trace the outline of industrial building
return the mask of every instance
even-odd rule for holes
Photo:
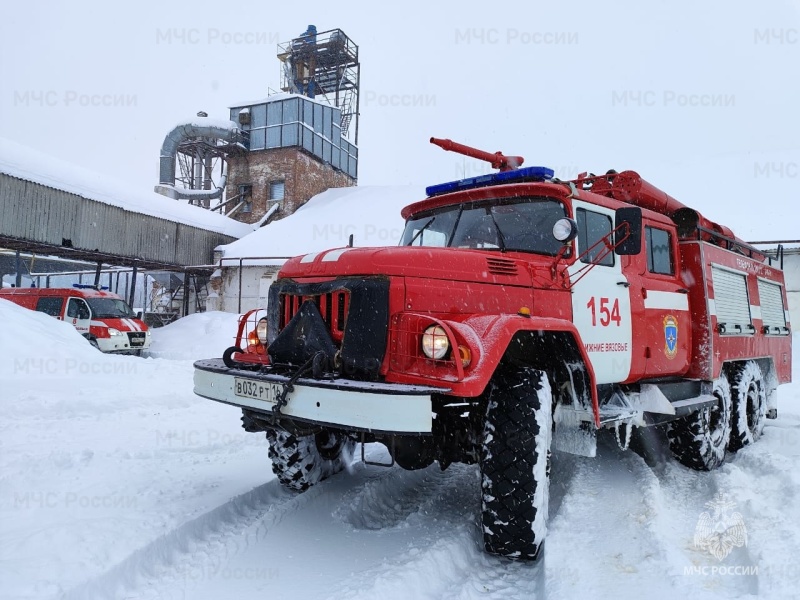
[[[191,120],[179,124],[165,137],[160,156],[160,181],[154,190],[170,198],[184,200],[243,222],[259,226],[288,216],[314,196],[328,189],[356,186],[358,171],[358,136],[360,65],[357,46],[340,28],[318,33],[312,24],[298,37],[277,47],[281,69],[281,91],[257,100],[233,103],[229,108],[229,121],[209,119],[204,111]]]
[[[18,251],[13,261],[6,255],[2,275],[13,275],[14,285],[21,285],[23,273],[27,282],[51,284],[53,267],[40,274],[25,272],[41,255],[95,264],[94,276],[67,263],[63,268],[71,274],[99,285],[116,277],[116,287],[120,287],[121,268],[127,269],[123,294],[134,304],[138,272],[149,271],[152,287],[161,286],[170,300],[168,309],[178,315],[205,309],[208,277],[214,269],[214,250],[268,223],[290,215],[314,196],[329,189],[355,186],[357,181],[360,66],[357,45],[339,29],[318,33],[312,24],[302,35],[277,47],[281,70],[281,90],[257,101],[235,103],[229,107],[230,120],[210,119],[204,111],[176,125],[165,137],[160,154],[158,194],[132,192],[126,186],[5,140],[0,151],[0,248]]]

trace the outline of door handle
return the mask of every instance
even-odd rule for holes
[[[622,286],[627,288],[630,287],[630,283],[626,281],[621,281],[617,282],[617,285]]]

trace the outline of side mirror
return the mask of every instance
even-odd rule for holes
[[[142,320],[143,313],[142,311],[138,311],[136,314],[136,318],[139,320]]]
[[[616,210],[615,217],[615,236],[614,245],[615,253],[619,255],[637,255],[641,252],[642,240],[642,210],[638,207],[624,207]]]

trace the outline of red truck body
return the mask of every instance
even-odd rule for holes
[[[544,461],[551,447],[593,457],[597,431],[614,427],[618,439],[629,440],[634,427],[665,427],[672,452],[686,466],[707,471],[761,435],[766,418],[777,418],[777,387],[791,380],[791,332],[783,272],[772,259],[630,171],[581,176],[570,182],[555,181],[551,170],[540,167],[517,168],[523,158],[484,153],[443,140],[431,140],[441,146],[490,161],[501,172],[427,188],[429,197],[402,210],[407,226],[399,248],[339,248],[294,258],[285,264],[270,291],[269,306],[241,316],[236,344],[221,359],[196,362],[195,393],[242,408],[247,431],[266,431],[272,447],[273,467],[284,485],[300,491],[341,467],[337,452],[353,441],[385,443],[393,461],[410,470],[438,462],[443,469],[452,462],[478,463],[482,469],[484,542],[487,551],[517,558],[536,558],[545,532],[547,475]],[[293,470],[298,456],[307,461],[313,477]]]

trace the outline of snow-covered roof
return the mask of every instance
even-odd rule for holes
[[[294,98],[300,98],[314,103],[333,108],[337,108],[324,98],[313,98],[300,94],[288,92],[279,92],[266,97],[255,100],[233,103],[229,104],[229,108],[249,107],[256,105]]]
[[[239,129],[239,125],[231,120],[208,117],[195,116],[175,123],[174,127],[170,130],[185,126],[200,127],[207,127],[211,126],[226,130]]]
[[[231,244],[220,246],[224,258],[277,257],[290,257],[347,245],[351,233],[354,237],[354,246],[361,247],[397,245],[405,225],[399,211],[405,206],[425,198],[425,189],[420,186],[360,186],[330,189],[314,197],[293,214],[281,220],[268,224],[257,231]],[[258,261],[259,264],[281,264],[283,260],[273,261]]]
[[[183,202],[170,199],[147,189],[148,183],[143,181],[141,192],[130,188],[129,184],[61,160],[7,139],[0,138],[0,173],[78,195],[84,198],[120,207],[126,210],[169,220],[239,238],[252,231],[252,226]]]

